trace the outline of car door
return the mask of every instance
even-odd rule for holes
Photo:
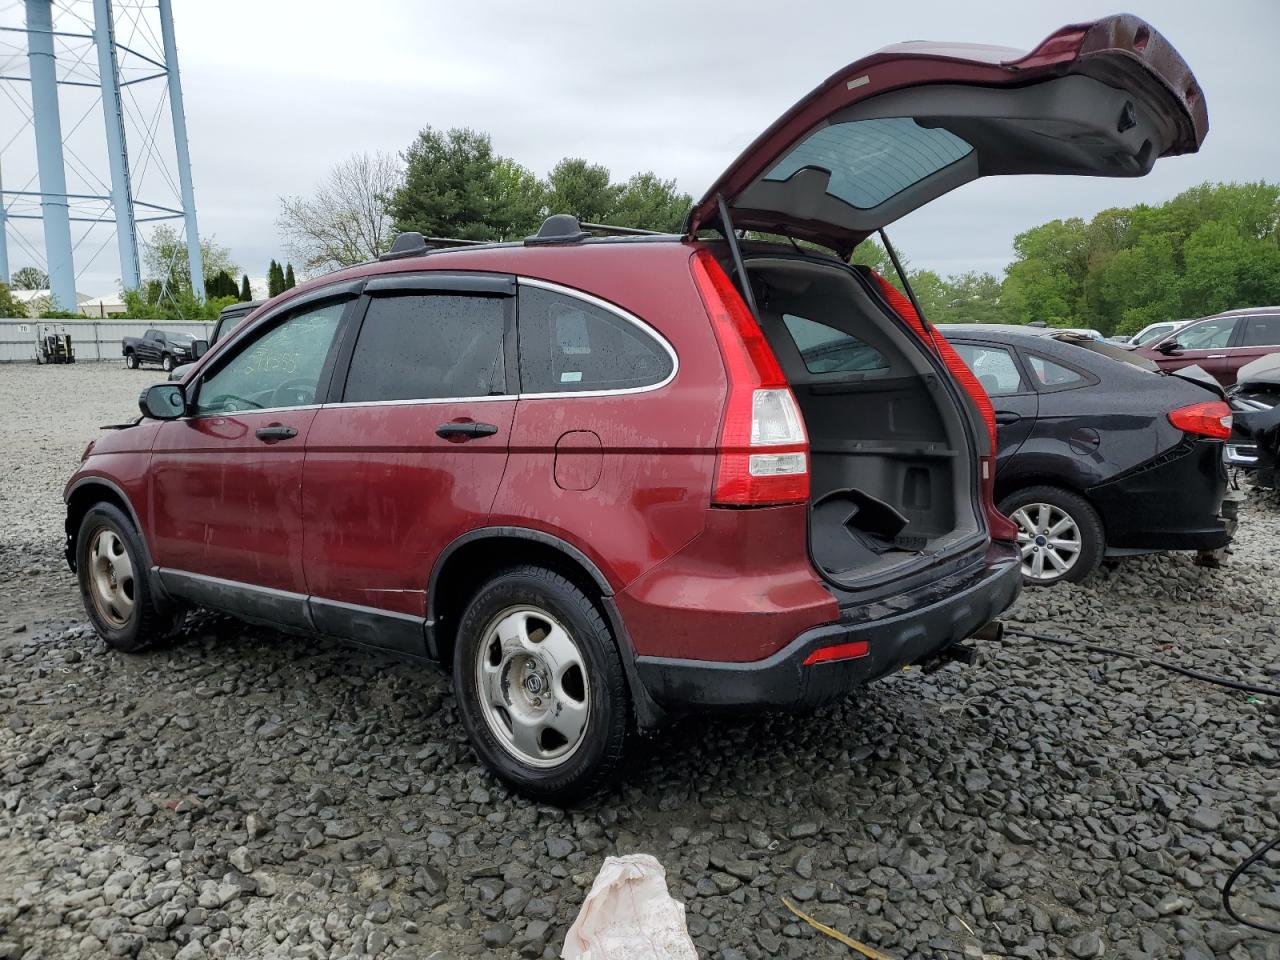
[[[338,332],[355,297],[348,286],[323,291],[283,307],[236,339],[188,388],[188,416],[161,425],[154,443],[150,473],[150,508],[156,560],[170,589],[206,603],[296,626],[305,626],[305,582],[302,570],[302,471],[306,438],[333,371]]]
[[[1263,356],[1280,351],[1280,313],[1254,315],[1243,318],[1242,328],[1238,334],[1235,345],[1229,348],[1223,364],[1223,374],[1218,378],[1225,387],[1235,384],[1240,368]]]
[[[148,329],[137,345],[138,358],[140,362],[147,362],[158,363],[161,355],[160,345],[162,341],[162,335],[158,330]]]
[[[307,440],[303,483],[304,567],[315,625],[325,632],[422,653],[427,586],[435,560],[451,541],[486,522],[504,471],[516,401],[514,278],[500,275],[427,273],[371,279],[360,302],[361,321],[352,327],[328,403],[317,413]]]
[[[1236,316],[1221,316],[1201,320],[1182,328],[1142,351],[1164,370],[1176,370],[1193,365],[1198,365],[1225,386],[1234,382],[1234,371],[1231,367],[1230,347],[1235,341],[1243,318]]]
[[[1014,455],[1023,444],[1034,428],[1038,414],[1038,396],[1022,370],[1014,352],[1010,347],[992,342],[950,339],[951,344],[977,378],[991,400],[997,425],[997,477],[1005,472]]]

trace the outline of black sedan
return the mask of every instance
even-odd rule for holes
[[[1224,440],[1230,435],[1231,417],[1220,386],[1196,367],[1165,374],[1148,361],[1109,344],[1053,330],[993,325],[941,325],[937,326],[977,376],[994,405],[998,434],[996,496],[1001,510],[1018,524],[1026,582],[1039,585],[1085,579],[1104,558],[1167,550],[1213,550],[1227,545],[1234,530],[1233,503],[1223,504],[1227,479],[1223,459]]]

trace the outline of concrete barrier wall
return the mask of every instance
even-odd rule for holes
[[[213,322],[183,322],[179,323],[138,320],[41,320],[0,319],[0,363],[13,362],[34,362],[39,354],[38,340],[41,335],[65,333],[71,335],[73,351],[77,362],[104,360],[122,360],[121,338],[127,336],[141,337],[146,330],[156,328],[168,331],[188,333],[199,339],[208,339],[214,327]]]

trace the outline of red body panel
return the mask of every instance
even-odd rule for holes
[[[149,521],[154,562],[163,567],[297,593],[305,593],[302,563],[301,487],[305,437],[317,411],[314,407],[287,410],[201,417],[164,423],[155,437],[150,467]],[[288,440],[267,444],[254,435],[258,428],[279,425],[294,427],[298,435]]]
[[[331,406],[318,412],[307,440],[302,504],[304,564],[308,592],[317,597],[424,617],[426,588],[435,559],[451,540],[485,523],[503,475],[516,403],[515,399]],[[497,426],[497,433],[460,442],[437,437],[435,430],[441,423],[464,418]]]

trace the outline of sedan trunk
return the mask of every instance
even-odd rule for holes
[[[978,518],[976,462],[968,412],[935,357],[889,310],[867,278],[843,264],[791,255],[753,257],[747,263],[760,314],[760,324],[798,401],[809,436],[811,463],[810,543],[813,561],[826,577],[844,588],[869,586],[975,542],[984,533]]]

